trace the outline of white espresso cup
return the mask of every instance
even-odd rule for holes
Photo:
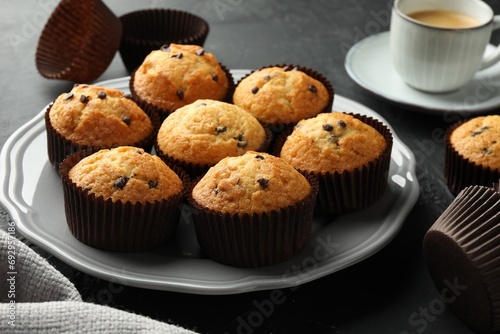
[[[481,0],[395,0],[392,11],[390,31],[390,45],[393,64],[396,71],[405,82],[412,87],[423,91],[435,93],[442,93],[456,90],[471,80],[476,72],[492,65],[500,60],[500,47],[496,49],[493,53],[485,57],[485,50],[491,38],[492,31],[500,27],[500,16],[494,16],[493,10]],[[450,25],[440,26],[441,22],[436,21],[452,13],[464,15],[474,23],[466,25],[466,21],[458,20],[457,25]]]

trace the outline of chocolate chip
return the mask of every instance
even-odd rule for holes
[[[244,134],[242,133],[235,137],[234,139],[238,141],[237,144],[238,147],[243,148],[247,146],[248,144],[249,143],[245,140],[244,139]]]
[[[114,181],[114,187],[121,189],[123,189],[126,185],[129,179],[128,177],[124,176],[120,176],[119,178]]]
[[[476,131],[472,132],[471,136],[474,137],[481,134],[486,131],[490,129],[489,128],[488,126],[483,126],[483,127]]]
[[[268,188],[269,184],[269,180],[264,178],[259,178],[257,181],[262,188],[264,189]]]
[[[177,97],[181,100],[183,100],[184,96],[184,91],[182,90],[177,90],[176,95],[177,93]]]
[[[131,123],[131,118],[127,116],[124,116],[122,119],[122,120],[126,125],[130,125]]]
[[[183,54],[181,53],[173,55],[172,54],[171,58],[180,59],[181,59],[183,58]]]
[[[333,142],[334,144],[339,145],[339,137],[334,135],[332,135],[329,137],[329,141]]]
[[[215,130],[217,133],[217,134],[226,132],[227,129],[226,126],[219,126],[221,125],[217,126]]]
[[[338,125],[343,128],[346,128],[347,124],[346,125],[345,121],[341,120],[338,120],[337,122],[337,126]]]
[[[64,101],[66,101],[71,99],[75,96],[74,95],[71,91],[70,93],[67,93],[64,98]]]
[[[205,50],[203,49],[198,49],[197,51],[196,49],[196,54],[199,56],[203,56],[205,54]]]
[[[80,97],[80,101],[83,103],[85,103],[89,102],[89,98],[86,96],[85,95],[81,95]]]
[[[242,141],[238,141],[237,145],[238,147],[243,148],[247,146],[248,144],[248,142],[244,140],[240,140]]]
[[[148,183],[149,189],[156,188],[158,185],[158,181],[154,180],[152,180],[148,181]]]
[[[106,92],[102,91],[101,90],[98,94],[98,98],[103,99],[105,99],[107,96]]]
[[[330,132],[333,130],[333,126],[330,124],[324,124],[323,127],[324,130]]]
[[[265,75],[264,78],[266,80],[270,80],[271,78],[271,76],[269,75]]]
[[[141,152],[143,151],[138,150],[137,150],[134,152],[140,155],[144,154]]]
[[[251,91],[254,95],[255,94],[259,91],[259,88],[257,87],[253,87]]]
[[[483,148],[482,153],[484,155],[489,155],[493,153],[490,149],[486,148]]]
[[[197,106],[199,107],[203,107],[208,105],[205,103],[201,103]]]
[[[290,65],[287,65],[283,67],[283,70],[286,71],[291,71],[295,68],[294,67]]]
[[[259,160],[264,160],[265,158],[261,155],[256,155],[255,158]]]
[[[171,50],[169,45],[162,45],[160,48],[161,51],[166,52],[170,52]]]
[[[310,85],[308,88],[310,92],[315,93],[317,93],[317,87],[313,85]]]
[[[213,74],[212,76],[212,80],[216,82],[218,82],[218,75],[217,74]]]

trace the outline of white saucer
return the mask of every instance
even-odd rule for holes
[[[445,112],[474,113],[486,112],[500,106],[500,62],[477,73],[473,80],[457,91],[444,94],[431,94],[416,90],[405,84],[395,71],[392,64],[389,43],[389,31],[368,37],[355,44],[349,51],[346,57],[345,66],[348,73],[354,81],[367,90],[386,99],[422,112],[441,114]],[[486,53],[490,52],[495,48],[492,44],[487,47]]]

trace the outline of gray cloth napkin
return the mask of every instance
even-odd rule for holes
[[[92,303],[83,302],[79,293],[71,282],[44,259],[19,240],[4,231],[0,230],[0,305],[0,312],[1,316],[0,333],[162,333],[173,334],[196,333],[186,329],[151,319],[147,317]]]

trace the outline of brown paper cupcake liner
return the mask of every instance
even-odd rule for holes
[[[168,241],[174,234],[180,218],[180,212],[179,205],[185,198],[186,193],[190,186],[188,176],[178,168],[176,172],[183,181],[184,186],[181,192],[167,200],[142,203],[136,203],[106,200],[102,197],[97,197],[89,191],[78,186],[69,179],[68,174],[69,170],[82,159],[93,152],[89,150],[84,150],[71,155],[62,162],[60,172],[63,184],[65,211],[68,227],[75,238],[89,246],[104,250],[119,252],[139,252],[146,251]]]
[[[160,116],[161,121],[165,120],[174,110],[170,110],[159,108],[152,104],[142,99],[138,95],[135,91],[133,86],[135,71],[131,75],[129,83],[129,87],[133,100],[149,115],[156,114]],[[230,70],[226,68],[223,64],[219,63],[222,69],[226,74],[228,81],[228,89],[225,97],[222,102],[232,103],[232,97],[234,92],[235,86],[234,79]]]
[[[366,124],[371,126],[384,136],[387,144],[386,148],[376,160],[352,171],[337,172],[329,173],[318,173],[301,170],[298,170],[305,175],[313,175],[318,179],[319,185],[319,191],[317,196],[315,213],[320,214],[337,215],[352,212],[366,208],[374,203],[382,197],[387,188],[387,182],[390,165],[393,140],[392,134],[388,127],[379,121],[371,117],[365,115],[346,113],[360,120]],[[273,148],[273,154],[279,156],[282,147],[288,135],[292,134],[292,130],[288,129],[276,141]]]
[[[242,81],[249,76],[255,72],[266,68],[275,67],[280,67],[290,71],[294,70],[298,70],[319,81],[324,85],[327,90],[329,95],[329,99],[327,105],[319,113],[331,112],[332,110],[335,92],[333,87],[330,81],[322,74],[314,70],[304,66],[292,64],[278,64],[274,65],[270,65],[264,66],[252,71],[241,78],[236,84],[236,86]],[[293,128],[297,123],[276,123],[274,124],[267,124],[273,132],[273,140],[270,148],[274,147],[274,141],[279,137],[281,133]]]
[[[161,159],[169,166],[172,168],[174,166],[179,166],[188,173],[191,179],[195,179],[200,176],[206,173],[214,164],[202,164],[187,162],[175,158],[169,155],[162,150],[161,150],[157,141],[155,141],[154,147],[157,156]],[[264,126],[266,133],[266,138],[264,142],[261,146],[257,151],[260,152],[266,152],[268,149],[272,139],[272,132],[268,127]]]
[[[493,187],[488,187],[475,185],[464,188],[430,228],[424,237],[423,244],[424,257],[431,276],[438,290],[443,291],[450,290],[450,284],[461,287],[455,293],[454,300],[448,303],[449,308],[465,323],[474,330],[483,333],[499,332],[500,328],[500,193]],[[450,299],[451,291],[446,297]]]
[[[49,161],[55,169],[59,172],[60,163],[68,156],[76,152],[84,150],[88,150],[95,152],[105,148],[112,148],[110,147],[102,147],[85,145],[81,145],[67,139],[56,131],[51,124],[49,113],[53,104],[50,104],[47,108],[44,116],[46,129],[47,143],[47,149]],[[128,145],[142,148],[147,152],[151,152],[157,132],[160,126],[160,121],[158,115],[152,115],[150,116],[153,126],[153,130],[149,136],[137,142]]]
[[[243,267],[260,267],[273,265],[289,260],[299,252],[311,239],[314,204],[318,188],[318,184],[314,177],[310,176],[308,180],[312,186],[310,194],[300,202],[283,209],[261,214],[239,214],[221,213],[201,207],[188,194],[188,202],[197,211],[193,216],[197,239],[202,249],[208,257],[220,263],[232,266]]]
[[[500,170],[479,165],[460,155],[452,146],[449,139],[451,134],[454,130],[465,122],[464,120],[453,125],[446,131],[445,142],[445,158],[444,175],[448,188],[453,195],[457,195],[461,190],[468,186],[474,185],[491,186],[492,183],[500,178]]]
[[[121,22],[102,1],[98,0],[81,1],[77,0],[62,0],[55,9],[48,20],[39,39],[36,54],[36,65],[39,72],[44,78],[68,80],[80,83],[88,83],[99,77],[108,67],[120,45],[122,30]]]
[[[163,45],[173,43],[195,45],[203,46],[209,31],[209,24],[202,18],[196,15],[183,11],[168,9],[149,9],[127,13],[119,18],[123,27],[123,35],[119,50],[122,61],[130,74],[142,63],[145,58],[151,51],[159,49]]]

